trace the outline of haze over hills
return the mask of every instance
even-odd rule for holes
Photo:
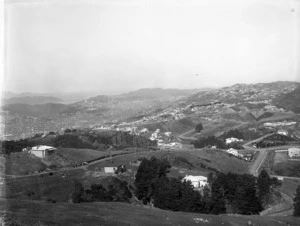
[[[139,90],[127,93],[122,94],[127,97],[146,98],[170,98],[187,96],[198,92],[203,91],[211,90],[212,88],[192,89],[172,89],[152,88],[146,88],[142,89],[139,89]]]
[[[50,96],[25,96],[23,97],[12,97],[4,100],[3,103],[5,105],[22,103],[23,104],[35,105],[39,104],[54,103],[59,103],[64,101],[62,99]]]

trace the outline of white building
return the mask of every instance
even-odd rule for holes
[[[35,155],[36,156],[40,158],[44,158],[47,155],[55,150],[56,148],[50,146],[42,145],[37,145],[39,146],[35,146],[31,148],[28,152]]]
[[[207,177],[203,176],[198,176],[186,175],[183,179],[182,181],[187,180],[185,181],[190,181],[191,183],[194,187],[195,188],[201,188],[208,184],[207,179]]]
[[[288,135],[288,131],[284,129],[279,129],[277,132],[277,134],[283,135],[287,136]]]
[[[104,172],[107,173],[115,173],[115,172],[117,169],[117,167],[104,167]]]
[[[290,158],[296,157],[300,157],[300,148],[289,148],[288,150],[288,154]]]

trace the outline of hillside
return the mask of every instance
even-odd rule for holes
[[[295,82],[286,82],[280,81],[278,82],[267,83],[249,84],[236,84],[232,86],[208,91],[203,91],[193,95],[185,99],[186,104],[190,104],[194,103],[203,104],[208,103],[216,101],[221,101],[227,103],[234,103],[236,104],[241,102],[260,101],[271,100],[280,94],[286,94],[294,90],[298,87],[299,83]]]
[[[45,116],[50,115],[69,114],[73,114],[77,112],[78,111],[75,107],[68,105],[56,103],[48,103],[46,104],[37,105],[21,104],[12,104],[2,107],[3,110],[8,111],[12,114],[17,114],[29,116]]]
[[[278,95],[272,102],[278,107],[293,111],[295,113],[300,113],[300,84],[296,89],[291,92]]]
[[[0,199],[0,220],[9,225],[89,225],[123,226],[136,225],[150,226],[157,225],[184,225],[188,226],[195,225],[225,225],[229,226],[244,225],[276,226],[283,225],[289,225],[291,226],[300,224],[300,219],[292,217],[275,217],[249,216],[233,215],[229,216],[223,215],[211,215],[191,213],[174,212],[162,210],[145,206],[136,206],[131,204],[119,203],[104,203],[100,202],[79,204],[74,204],[56,203],[52,204],[41,201],[9,200]]]
[[[6,105],[15,104],[21,104],[36,105],[50,103],[59,103],[63,101],[64,100],[55,97],[49,96],[26,96],[24,97],[15,97],[9,98],[4,100],[4,104]]]

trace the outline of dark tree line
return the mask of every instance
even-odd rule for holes
[[[22,152],[23,147],[24,148],[30,147],[34,144],[28,139],[20,139],[22,140],[13,141],[15,140],[7,141],[3,141],[2,144],[2,154],[9,154],[15,152]]]
[[[220,137],[221,138],[225,140],[228,138],[235,137],[233,138],[244,139],[244,136],[243,132],[237,129],[232,129],[234,130],[230,130],[222,134]]]

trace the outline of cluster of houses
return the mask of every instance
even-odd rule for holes
[[[296,124],[296,122],[294,121],[281,121],[279,122],[267,122],[263,124],[265,127],[277,127],[290,126]]]
[[[241,158],[247,161],[250,161],[252,156],[252,154],[243,154],[239,153],[239,151],[233,148],[229,148],[231,149],[226,150],[226,152],[239,158]]]
[[[235,142],[243,142],[243,139],[240,139],[233,137],[229,138],[226,138],[226,142],[225,140],[226,144],[229,144]]]

